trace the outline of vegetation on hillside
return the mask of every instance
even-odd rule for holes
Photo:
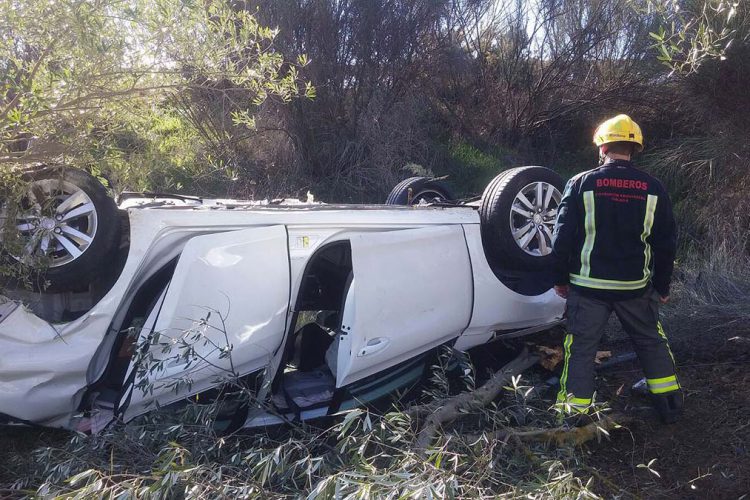
[[[734,189],[748,165],[747,136],[750,101],[744,87],[750,73],[749,15],[746,3],[723,0],[631,0],[496,2],[490,0],[369,2],[364,0],[199,2],[174,0],[30,2],[0,2],[2,102],[0,113],[0,163],[4,168],[35,163],[61,163],[86,168],[109,182],[113,191],[145,189],[261,198],[303,194],[310,190],[324,201],[380,201],[413,163],[439,175],[447,174],[464,195],[478,194],[495,171],[520,164],[544,164],[568,174],[594,165],[597,157],[590,143],[591,131],[603,117],[627,111],[643,125],[648,146],[641,162],[665,177],[685,211],[700,210],[702,217],[683,234],[690,240],[702,237],[718,210],[713,193]],[[749,212],[739,198],[736,218]]]
[[[230,3],[216,2],[207,3],[170,0],[123,2],[115,0],[46,2],[33,1],[0,3],[0,32],[4,33],[0,50],[2,88],[0,116],[0,164],[22,166],[38,163],[56,163],[84,167],[111,180],[114,188],[181,188],[181,180],[214,171],[228,172],[232,167],[218,153],[227,141],[254,128],[254,111],[270,99],[285,102],[302,95],[314,96],[313,86],[300,80],[299,71],[307,62],[302,54],[288,60],[272,48],[277,31],[259,24],[252,11],[234,8]],[[202,94],[211,94],[227,110],[220,127],[210,125],[220,117],[196,106]]]

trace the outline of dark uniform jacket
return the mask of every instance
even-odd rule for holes
[[[646,288],[652,285],[661,296],[668,296],[676,249],[676,228],[670,199],[664,187],[657,179],[638,169],[628,160],[608,160],[604,165],[576,176],[567,183],[558,211],[558,216],[553,236],[553,252],[556,256],[556,284],[563,285],[569,283],[583,294],[606,300],[622,300],[642,296]]]

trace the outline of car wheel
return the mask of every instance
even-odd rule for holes
[[[547,168],[538,166],[528,166],[507,170],[493,179],[483,193],[480,209],[482,240],[488,260],[495,266],[502,268],[516,268],[524,270],[540,270],[552,263],[552,234],[564,185],[563,179],[555,172]]]
[[[428,203],[437,203],[449,201],[453,201],[455,198],[450,189],[444,182],[430,178],[424,177],[412,177],[406,179],[394,187],[386,200],[386,204],[391,205],[417,205],[423,202]]]
[[[116,206],[101,183],[87,172],[71,168],[46,170],[32,174],[26,194],[22,199],[16,217],[16,227],[19,234],[22,251],[21,255],[11,255],[14,259],[25,265],[40,268],[39,276],[48,282],[50,291],[83,290],[98,275],[120,242],[120,225]]]

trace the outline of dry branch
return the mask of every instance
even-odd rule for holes
[[[416,438],[415,445],[418,450],[425,450],[441,426],[454,420],[464,413],[487,406],[499,395],[505,385],[515,376],[539,362],[539,356],[530,352],[525,347],[521,354],[495,373],[484,385],[474,391],[462,393],[448,399],[429,416]]]
[[[580,427],[559,427],[548,429],[535,429],[520,431],[509,429],[502,429],[495,433],[494,437],[499,440],[505,440],[509,438],[517,441],[542,443],[559,447],[566,446],[579,446],[595,438],[599,439],[610,431],[618,428],[632,420],[632,418],[618,414],[609,416],[600,416],[600,418]]]

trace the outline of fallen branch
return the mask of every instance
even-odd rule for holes
[[[418,434],[415,443],[416,449],[424,451],[429,446],[438,430],[441,426],[454,420],[464,413],[487,406],[499,395],[505,385],[515,376],[537,363],[540,359],[538,355],[530,353],[525,347],[521,354],[498,371],[483,385],[474,391],[461,393],[448,399],[429,416],[421,430]],[[412,410],[416,414],[420,413],[418,407]]]
[[[609,431],[620,428],[634,421],[634,417],[619,414],[600,416],[599,419],[584,426],[577,427],[534,428],[523,430],[516,430],[508,428],[502,428],[490,433],[480,434],[468,434],[463,436],[466,441],[472,442],[489,439],[519,445],[523,443],[541,443],[560,447],[565,446],[578,446],[594,438],[598,438],[609,433]]]
[[[559,427],[548,429],[537,429],[522,431],[507,429],[498,430],[494,435],[495,439],[504,440],[509,438],[520,441],[542,443],[559,447],[566,446],[578,446],[595,438],[599,439],[603,435],[607,435],[609,431],[619,428],[623,424],[631,422],[633,418],[618,414],[609,416],[604,415],[588,424],[580,427]]]

